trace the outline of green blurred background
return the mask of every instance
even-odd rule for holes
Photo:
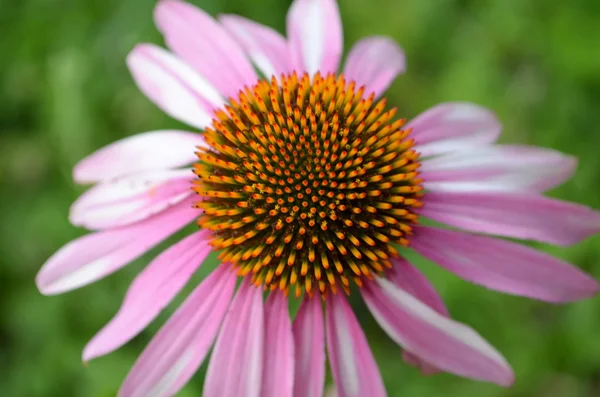
[[[83,366],[80,357],[83,346],[116,312],[130,280],[159,249],[104,281],[63,296],[42,297],[32,282],[39,267],[61,245],[84,232],[69,225],[67,218],[69,204],[84,190],[71,182],[71,168],[80,158],[111,141],[142,131],[182,126],[165,116],[136,89],[123,62],[128,51],[139,41],[162,42],[152,23],[153,0],[0,0],[0,365],[0,395],[12,397],[112,397],[138,354],[169,313],[164,313],[150,328],[121,350]],[[382,34],[394,37],[406,50],[409,71],[395,82],[387,96],[408,118],[439,102],[455,100],[474,101],[495,110],[506,127],[503,140],[551,147],[580,157],[580,166],[574,179],[550,194],[600,208],[600,134],[600,1],[592,0],[553,1],[549,0],[340,0],[346,48],[365,35]],[[352,296],[381,369],[390,396],[488,396],[559,397],[600,396],[600,298],[560,307],[501,295],[461,281],[429,263],[417,261],[439,289],[454,316],[474,327],[508,357],[517,375],[517,384],[511,390],[445,375],[422,377],[415,369],[401,363],[399,350],[378,328],[356,296]],[[289,0],[193,0],[210,13],[235,12],[282,30]],[[543,249],[569,260],[600,278],[600,236],[568,249]],[[200,396],[205,366],[182,392],[181,396]],[[210,268],[204,265],[198,278]]]

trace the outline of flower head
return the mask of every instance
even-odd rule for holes
[[[351,279],[360,286],[393,265],[389,259],[399,256],[393,242],[406,246],[416,220],[422,189],[417,171],[419,154],[411,148],[415,142],[409,138],[410,130],[401,130],[404,120],[392,121],[396,109],[385,111],[385,99],[375,103],[373,94],[364,98],[364,86],[359,89],[354,82],[346,83],[344,77],[331,74],[324,78],[317,73],[313,76],[282,75],[280,83],[275,77],[241,93],[238,101],[231,100],[225,111],[218,111],[212,128],[207,128],[204,137],[210,148],[198,153],[201,163],[195,164],[195,173],[200,177],[194,190],[205,199],[196,205],[204,211],[199,221],[200,227],[213,231],[212,246],[221,251],[221,260],[235,264],[241,277],[251,275],[252,283],[287,292],[291,285],[297,298],[304,292],[313,296],[313,284],[322,294],[342,288],[349,294]]]
[[[323,396],[325,376],[325,349],[339,396],[386,396],[385,388],[366,338],[345,295],[358,292],[383,330],[404,349],[404,360],[427,373],[441,371],[509,386],[514,376],[505,359],[471,328],[452,320],[439,295],[418,269],[402,257],[409,248],[467,280],[499,291],[554,302],[565,302],[595,296],[599,283],[568,263],[501,237],[515,238],[569,246],[599,231],[600,215],[586,207],[545,197],[541,193],[567,180],[575,169],[574,159],[548,149],[495,143],[502,129],[492,112],[470,103],[442,103],[406,123],[380,95],[405,67],[403,51],[390,39],[375,36],[358,42],[351,50],[341,71],[342,29],[335,0],[295,0],[288,14],[288,39],[269,28],[237,16],[221,16],[218,22],[187,2],[165,0],[156,5],[156,22],[171,52],[150,44],[138,45],[126,60],[140,89],[165,112],[202,132],[154,131],[127,138],[102,149],[80,162],[73,171],[76,182],[95,184],[72,205],[71,222],[93,232],[66,245],[48,260],[35,280],[43,294],[57,294],[81,287],[111,274],[195,220],[201,229],[166,249],[147,266],[133,282],[117,315],[84,347],[84,361],[109,353],[129,341],[150,323],[189,280],[211,251],[218,251],[223,263],[198,285],[148,345],[125,380],[119,396],[170,396],[176,394],[197,370],[214,344],[203,393],[204,397],[241,396]],[[288,313],[288,298],[303,301],[293,322]],[[419,220],[428,218],[451,228],[423,226]]]

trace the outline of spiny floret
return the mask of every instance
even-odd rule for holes
[[[385,110],[385,99],[375,103],[373,94],[364,98],[365,87],[357,88],[354,82],[347,83],[343,76],[298,76],[294,73],[277,79],[259,81],[254,87],[245,89],[222,110],[217,111],[212,127],[206,130],[205,139],[212,149],[197,152],[200,162],[194,166],[198,178],[194,189],[204,199],[196,204],[203,212],[197,223],[213,232],[212,246],[221,250],[220,259],[236,265],[241,276],[250,276],[255,284],[272,290],[279,288],[287,292],[293,285],[298,296],[304,291],[311,295],[314,288],[335,293],[339,286],[348,293],[351,280],[360,286],[375,273],[380,274],[391,265],[389,258],[398,255],[392,244],[407,245],[412,226],[419,219],[413,210],[421,206],[422,186],[417,172],[419,154],[411,149],[414,142],[409,137],[410,131],[401,129],[405,120],[392,121],[397,109]]]

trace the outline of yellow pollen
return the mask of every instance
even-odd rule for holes
[[[203,211],[198,220],[198,225],[213,231],[212,246],[221,251],[220,257],[236,265],[240,277],[250,277],[253,283],[270,291],[279,289],[288,294],[290,289],[297,295],[343,291],[349,294],[351,282],[360,287],[375,274],[382,275],[391,265],[389,259],[399,255],[394,245],[409,245],[412,227],[419,220],[415,210],[422,206],[422,189],[419,177],[419,154],[415,152],[409,130],[403,130],[404,120],[395,119],[396,109],[386,110],[386,99],[375,101],[374,93],[365,97],[365,88],[346,81],[343,75],[310,76],[293,74],[261,80],[253,87],[246,87],[221,110],[217,111],[211,127],[206,129],[204,136],[211,149],[199,148],[194,189],[202,199],[195,206]]]

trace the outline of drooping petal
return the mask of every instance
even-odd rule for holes
[[[260,394],[261,397],[292,397],[294,378],[294,351],[292,329],[291,322],[288,311],[288,298],[282,293],[272,292],[267,299],[265,306],[265,348],[263,370],[262,388]]]
[[[169,48],[211,82],[226,97],[237,97],[237,93],[246,85],[252,85],[258,80],[250,62],[240,47],[224,28],[209,15],[202,10],[186,2],[175,0],[160,0],[157,5],[155,11],[155,22],[158,28],[162,33]]]
[[[437,221],[469,231],[525,239],[529,239],[564,246],[572,245],[600,231],[600,213],[584,206],[528,193],[470,192],[430,192],[424,197],[425,205],[420,211],[422,215]]]
[[[411,247],[424,256],[469,281],[503,292],[553,302],[567,302],[591,297],[600,290],[598,282],[579,269],[559,259],[519,244],[494,238],[479,236],[461,232],[430,227],[415,227],[415,235],[411,237]]]
[[[295,356],[294,397],[322,397],[325,381],[325,338],[323,317],[320,299],[310,299],[306,298],[302,303],[293,324],[294,348]]]
[[[216,342],[208,368],[204,388],[203,396],[208,397],[234,396],[239,397],[260,397],[263,368],[264,324],[262,289],[255,287],[248,282],[243,282],[234,298]]]
[[[337,73],[343,49],[342,25],[338,7],[335,0],[294,0],[287,16],[287,32],[292,54],[292,58],[299,71],[304,71],[312,75],[319,71],[324,75],[328,73]]]
[[[160,47],[150,44],[140,44],[135,47],[127,57],[127,64],[138,86],[143,93],[167,114],[192,126],[202,129],[211,123],[214,109],[220,107],[224,104],[224,100],[212,84],[186,64],[169,52]]]
[[[387,279],[401,289],[409,293],[440,314],[444,316],[449,316],[448,311],[442,299],[433,286],[421,272],[415,267],[404,259],[392,259],[393,267],[386,272]],[[423,374],[430,375],[439,372],[439,370],[421,358],[410,352],[405,350],[403,354],[404,361],[420,369]]]
[[[122,178],[114,181],[97,184],[79,197],[71,207],[69,218],[72,224],[94,230],[118,227],[135,223],[158,213],[180,202],[192,194],[190,181],[195,177],[190,168],[183,170],[153,171]]]
[[[275,75],[278,76],[282,73],[290,73],[293,69],[293,65],[290,58],[290,50],[284,37],[273,29],[248,19],[235,15],[222,15],[218,19],[228,31],[242,46],[250,58],[266,78],[270,78]]]
[[[208,231],[202,231],[191,235],[168,249],[151,262],[136,278],[131,285],[119,311],[115,316],[86,346],[83,353],[83,360],[88,361],[92,359],[111,352],[128,342],[146,327],[172,300],[202,263],[211,251],[211,247],[207,243]]]
[[[190,379],[202,363],[215,339],[228,308],[235,288],[236,275],[222,264],[198,286],[154,337],[138,359],[125,380],[119,392],[118,397],[159,397],[174,396]]]
[[[384,331],[397,343],[426,361],[445,371],[475,379],[497,383],[504,386],[512,384],[514,380],[513,372],[503,357],[471,328],[456,322],[440,314],[410,294],[389,281],[377,277],[375,282],[370,283],[361,290],[364,299],[371,312]]]
[[[153,217],[129,226],[92,233],[72,241],[64,246],[48,259],[37,274],[36,281],[38,288],[43,294],[50,295],[66,292],[84,286],[100,279],[114,272],[146,252],[193,220],[198,214],[198,210],[192,208],[193,200],[187,199],[182,202]]]
[[[418,269],[407,261],[403,259],[392,259],[393,267],[386,272],[386,277],[394,284],[403,290],[409,293],[442,315],[446,316],[450,315],[442,299],[437,292],[434,287]]]
[[[426,188],[433,191],[459,191],[463,192],[474,191],[545,191],[559,185],[571,177],[576,167],[576,159],[553,150],[541,148],[515,145],[494,145],[475,148],[451,153],[424,161],[420,170]]]
[[[326,325],[328,355],[334,381],[336,385],[336,389],[338,397],[360,397],[364,396],[377,397],[383,397],[387,396],[380,373],[365,336],[345,297],[341,294],[327,294]]]
[[[349,80],[355,81],[358,87],[365,85],[367,94],[373,92],[379,97],[390,85],[397,76],[406,70],[406,63],[404,53],[394,40],[386,37],[370,37],[361,40],[353,46],[348,55],[344,69],[344,76]]]
[[[406,128],[412,128],[412,136],[415,140],[415,150],[419,152],[424,156],[430,156],[483,145],[495,142],[501,133],[502,126],[492,112],[476,104],[455,102],[440,104],[426,111],[407,124]]]
[[[144,172],[168,170],[187,165],[198,160],[196,153],[198,146],[208,148],[207,144],[200,134],[182,131],[169,130],[142,133],[122,139],[100,149],[79,162],[75,167],[73,173],[74,180],[79,183],[92,183],[108,181],[117,178]]]

